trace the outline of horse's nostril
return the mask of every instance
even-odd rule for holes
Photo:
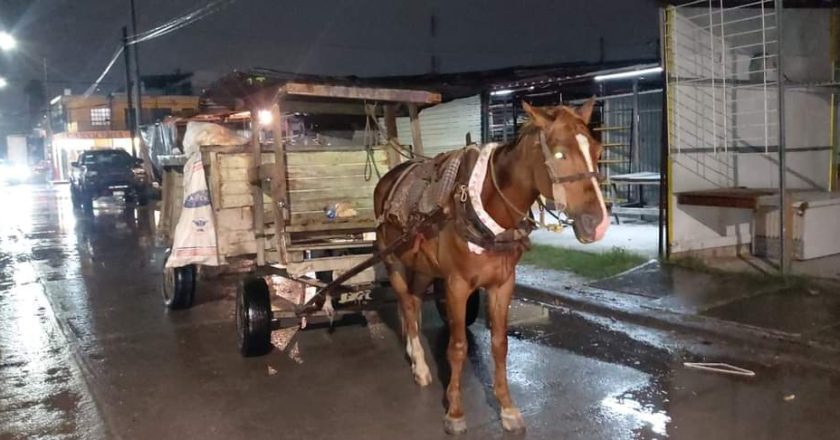
[[[599,223],[598,217],[588,214],[583,214],[580,218],[581,225],[583,229],[587,233],[593,233],[597,227]]]

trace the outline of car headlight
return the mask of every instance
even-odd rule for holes
[[[11,176],[16,179],[22,179],[20,180],[27,179],[30,175],[30,171],[27,166],[17,165],[12,167],[11,168]]]

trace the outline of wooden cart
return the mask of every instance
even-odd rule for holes
[[[359,87],[292,82],[260,93],[247,99],[254,135],[249,145],[202,147],[201,152],[207,173],[209,191],[216,222],[218,251],[228,262],[245,260],[255,262],[255,272],[243,283],[237,295],[236,310],[239,349],[243,355],[262,354],[270,348],[270,334],[280,319],[322,314],[321,307],[301,309],[306,300],[303,293],[290,307],[288,296],[283,300],[271,293],[267,277],[280,276],[304,286],[323,288],[332,280],[368,259],[373,254],[375,238],[375,219],[373,211],[373,192],[379,177],[403,158],[422,151],[418,113],[420,107],[438,103],[441,95],[426,91]],[[167,302],[184,308],[192,302],[195,269],[179,268],[165,277]],[[376,282],[372,266],[348,279],[333,302],[357,304],[365,299]],[[413,146],[400,146],[396,140],[396,116],[405,112],[411,119]]]

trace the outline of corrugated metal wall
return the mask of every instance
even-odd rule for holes
[[[479,95],[455,100],[424,109],[420,113],[420,121],[423,144],[426,156],[433,156],[441,152],[460,148],[465,145],[465,135],[470,132],[473,142],[481,142],[481,101]],[[398,140],[405,145],[412,145],[411,131],[409,117],[397,118]]]
[[[602,142],[607,146],[602,158],[607,176],[635,172],[659,172],[661,157],[662,99],[662,91],[651,91],[638,94],[639,110],[639,150],[636,156],[631,147],[633,140],[633,110],[634,98],[631,94],[603,98],[603,126],[611,128],[602,132]],[[625,201],[638,200],[638,186],[618,187],[618,194],[611,194],[614,199]],[[645,194],[646,205],[655,205],[658,200],[658,193],[656,187],[646,187]],[[638,163],[634,163],[634,157],[638,157]]]

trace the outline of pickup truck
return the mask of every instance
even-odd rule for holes
[[[122,193],[126,202],[136,201],[141,206],[147,204],[147,186],[145,172],[142,165],[142,160],[133,157],[123,150],[112,149],[84,151],[79,157],[77,161],[71,163],[70,190],[74,206],[88,211],[92,209],[92,203],[95,198],[106,196],[112,196],[118,193]]]

